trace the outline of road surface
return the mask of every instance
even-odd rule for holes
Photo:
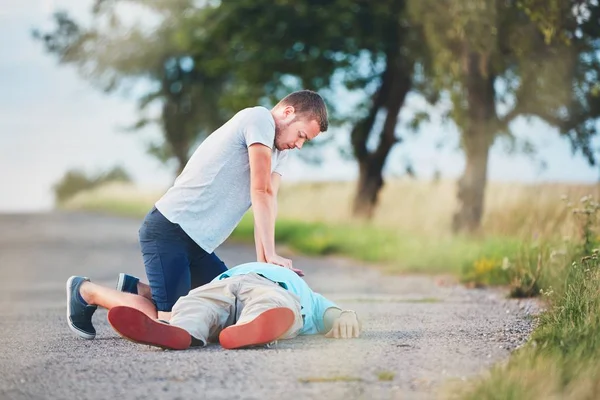
[[[307,281],[314,289],[347,308],[356,310],[363,321],[363,333],[360,339],[343,341],[314,336],[281,341],[271,349],[224,350],[217,345],[180,352],[160,350],[121,339],[106,322],[106,310],[98,310],[94,316],[97,338],[90,341],[77,338],[65,323],[65,283],[70,275],[84,275],[99,283],[114,287],[119,271],[145,277],[137,242],[138,220],[79,213],[57,213],[0,216],[0,399],[369,399],[432,398],[450,381],[466,379],[484,371],[493,364],[507,358],[511,350],[525,341],[532,327],[531,303],[505,300],[501,291],[469,290],[457,285],[436,285],[435,278],[420,276],[387,276],[364,264],[336,258],[313,258],[293,256],[294,264],[305,271]],[[229,266],[254,260],[254,249],[246,245],[225,244],[217,253]]]

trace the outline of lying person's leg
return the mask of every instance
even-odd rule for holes
[[[96,305],[108,309],[118,306],[127,306],[137,309],[152,318],[157,318],[157,311],[152,301],[142,296],[129,293],[120,292],[114,289],[95,284],[90,281],[84,281],[80,287],[80,294],[84,301],[91,305]]]
[[[237,287],[237,283],[242,277],[234,277],[208,284],[193,290],[186,296],[181,297],[173,308],[171,319],[169,324],[154,320],[133,309],[124,307],[115,307],[108,312],[108,319],[112,327],[122,336],[135,342],[170,349],[180,350],[196,345],[203,345],[210,341],[215,341],[220,331],[233,323],[235,316],[234,312],[236,299],[231,290],[232,286]]]
[[[139,310],[149,316],[155,318],[157,314],[154,304],[148,299],[141,296],[129,293],[125,293],[90,282],[88,278],[76,276],[72,276],[67,282],[66,288],[67,294],[67,321],[71,330],[79,336],[86,339],[94,339],[96,332],[92,322],[92,317],[98,305],[99,306],[109,309],[116,306],[125,306],[132,307]]]
[[[204,343],[217,341],[221,330],[234,323],[236,316],[236,298],[233,292],[239,285],[242,277],[232,277],[226,279],[215,281],[192,290],[188,295],[181,298],[173,308],[172,317],[170,323],[187,331],[196,339]]]
[[[292,293],[273,282],[259,275],[253,273],[242,275],[243,279],[235,293],[237,297],[244,306],[236,324],[226,328],[220,333],[219,340],[223,347],[230,349],[266,344],[279,339],[289,339],[295,337],[303,327],[303,321],[301,311],[300,299]]]

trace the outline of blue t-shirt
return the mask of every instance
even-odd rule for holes
[[[256,262],[251,262],[234,267],[216,277],[213,281],[222,279],[233,276],[246,274],[254,272],[261,275],[270,280],[278,283],[283,287],[298,296],[301,302],[304,324],[299,334],[306,335],[321,333],[325,333],[324,318],[325,311],[329,308],[340,308],[335,304],[321,295],[312,291],[306,282],[294,272],[286,268],[266,263]]]

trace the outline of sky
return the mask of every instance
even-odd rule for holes
[[[25,212],[50,210],[53,206],[52,186],[70,169],[76,168],[92,173],[104,171],[116,165],[124,166],[140,187],[160,190],[168,187],[174,177],[173,167],[164,165],[145,153],[145,142],[161,137],[157,127],[149,127],[140,132],[128,133],[123,129],[136,121],[135,99],[119,95],[105,95],[78,76],[77,71],[71,67],[59,66],[56,60],[44,52],[43,47],[32,39],[31,30],[35,28],[51,28],[51,13],[63,8],[84,20],[89,14],[90,0],[3,0],[0,6],[0,212]],[[581,155],[572,155],[569,143],[558,135],[557,131],[539,121],[528,122],[521,118],[512,125],[517,138],[530,140],[539,150],[533,162],[528,156],[507,153],[506,142],[497,141],[492,148],[489,169],[489,178],[494,181],[527,182],[565,181],[570,182],[597,182],[600,169],[589,166]],[[410,160],[419,178],[430,179],[437,169],[445,179],[459,177],[464,165],[464,159],[458,147],[458,134],[455,128],[441,123],[436,109],[431,109],[433,117],[418,136],[401,126],[398,133],[405,140],[391,151],[385,169],[386,176],[400,176]],[[323,153],[325,162],[319,166],[307,165],[296,155],[291,160],[285,180],[347,180],[356,178],[357,168],[354,162],[343,159],[334,148],[324,148]],[[426,106],[417,96],[410,96],[401,114],[404,121],[412,112]],[[339,144],[348,144],[347,132],[331,131],[325,135],[332,135]],[[436,150],[436,145],[443,138],[447,145],[441,150]],[[542,161],[548,163],[547,168],[541,168]],[[348,97],[340,95],[340,102]]]

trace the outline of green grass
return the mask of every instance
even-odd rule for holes
[[[450,396],[465,399],[544,399],[548,398],[573,399],[600,399],[600,319],[600,264],[595,256],[587,260],[568,263],[552,278],[552,288],[546,291],[550,306],[549,310],[541,315],[539,325],[528,344],[513,355],[508,364],[494,368],[488,378],[478,381]]]
[[[559,257],[549,251],[547,246],[539,246],[524,257],[526,263],[533,263],[529,255],[537,253],[536,272],[529,279],[535,278],[545,297],[549,308],[539,317],[539,324],[527,345],[513,354],[507,364],[495,367],[487,377],[455,392],[452,397],[464,399],[516,399],[600,399],[600,310],[600,259],[598,249],[598,215],[600,211],[600,205],[590,197],[581,198],[579,208],[573,210],[574,219],[578,220],[583,234],[580,240],[571,242],[566,253]],[[529,264],[529,271],[534,269]]]
[[[377,375],[379,381],[391,381],[394,379],[395,375],[393,372],[389,371],[379,371]]]
[[[147,214],[151,207],[143,202],[131,201],[124,202],[120,200],[100,199],[96,201],[89,201],[82,210],[121,216],[125,217],[142,218]]]
[[[305,254],[314,255],[342,255],[358,260],[385,264],[386,272],[395,273],[404,272],[449,273],[460,275],[464,267],[483,257],[503,258],[517,252],[520,244],[519,239],[507,237],[490,237],[479,239],[462,236],[448,237],[433,239],[405,232],[355,223],[343,225],[308,222],[279,218],[276,227],[276,242],[290,247]],[[246,214],[232,235],[232,239],[251,242],[253,238],[253,220],[251,214]]]
[[[445,236],[437,238],[355,222],[345,224],[333,223],[305,222],[283,217],[277,219],[276,232],[276,242],[307,255],[340,255],[367,262],[380,264],[385,272],[394,273],[408,272],[429,273],[449,273],[459,276],[476,261],[485,258],[501,260],[517,252],[521,242],[516,238],[506,237],[487,237],[480,239],[463,236]],[[63,206],[68,209],[89,211],[141,218],[149,211],[155,199],[132,196],[118,189],[100,190],[81,194]],[[231,240],[253,243],[253,216],[248,212],[232,234]]]

